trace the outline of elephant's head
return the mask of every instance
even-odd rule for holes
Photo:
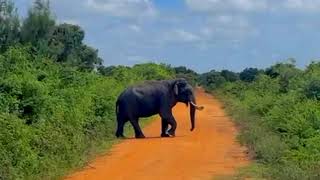
[[[199,106],[196,104],[196,100],[194,92],[192,87],[190,84],[189,85],[185,79],[178,79],[176,80],[175,80],[173,89],[175,97],[178,102],[182,102],[186,104],[187,106],[190,105],[190,112],[191,128],[191,132],[195,127],[195,110],[203,110],[204,107],[203,106]]]

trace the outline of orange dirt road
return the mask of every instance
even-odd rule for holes
[[[225,175],[232,175],[236,168],[247,165],[249,161],[245,153],[246,149],[238,144],[236,140],[236,129],[234,125],[228,117],[226,117],[220,103],[210,95],[206,94],[201,89],[196,92],[198,104],[206,108],[202,111],[197,111],[196,120],[196,127],[193,132],[189,131],[191,126],[188,108],[183,104],[178,104],[174,109],[174,115],[177,121],[176,137],[172,138],[159,138],[160,134],[161,124],[159,117],[143,130],[147,138],[145,139],[127,139],[120,143],[114,146],[109,154],[98,158],[92,162],[89,166],[67,177],[66,180],[185,180],[212,179],[216,176]]]

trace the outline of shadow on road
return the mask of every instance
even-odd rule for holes
[[[185,137],[185,135],[182,135],[173,137],[168,137],[154,136],[142,138],[128,137],[122,139],[124,140],[141,140],[156,139],[167,139],[180,138]]]

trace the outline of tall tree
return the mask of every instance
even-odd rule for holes
[[[210,89],[215,89],[219,87],[225,83],[226,82],[225,78],[221,75],[221,73],[214,70],[211,71],[206,73],[205,73],[200,76],[200,81],[201,85],[202,85]]]
[[[85,34],[81,27],[77,25],[65,24],[65,23],[54,27],[54,29],[49,37],[48,44],[48,54],[54,59],[59,62],[70,64],[75,66],[79,66],[83,70],[90,70],[94,69],[97,65],[101,65],[102,61],[98,56],[98,50],[84,44],[83,41]]]
[[[222,76],[224,77],[226,81],[233,82],[237,81],[238,79],[239,81],[239,75],[237,73],[227,70],[222,70],[221,72],[221,76]]]
[[[33,6],[29,11],[27,16],[23,23],[21,30],[22,42],[25,43],[30,43],[34,46],[40,50],[44,49],[44,52],[47,47],[47,43],[48,37],[50,33],[53,29],[55,25],[55,20],[50,10],[49,1],[47,0],[35,0]]]
[[[98,58],[98,50],[86,45],[82,45],[79,52],[80,61],[79,64],[76,64],[81,68],[79,69],[86,70],[90,70],[88,71],[95,69],[97,65],[101,65],[102,64],[102,60],[99,56]]]
[[[194,86],[196,86],[198,79],[199,75],[194,71],[185,67],[186,66],[178,66],[180,67],[175,67],[174,70],[176,74],[176,77],[179,78],[183,78],[187,80],[188,82]]]
[[[0,0],[0,52],[4,52],[8,47],[19,42],[19,35],[20,23],[16,7],[15,9],[14,3],[10,0]]]
[[[55,59],[59,62],[66,62],[70,56],[73,56],[79,52],[84,38],[84,32],[80,27],[76,25],[66,24],[61,24],[59,25],[54,27],[54,29],[51,34],[48,41],[49,51],[49,55]]]
[[[259,73],[259,70],[256,68],[247,68],[245,69],[241,72],[239,76],[241,80],[247,82],[251,82],[255,80]]]

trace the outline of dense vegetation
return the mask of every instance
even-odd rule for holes
[[[103,66],[97,50],[87,45],[83,41],[85,34],[80,26],[68,24],[58,24],[51,13],[48,1],[44,0],[35,0],[34,4],[24,19],[20,18],[11,0],[0,0],[0,159],[0,179],[46,179],[59,177],[72,168],[81,166],[97,149],[105,144],[110,144],[114,137],[115,121],[114,106],[116,98],[123,88],[138,81],[166,79],[174,77],[184,77],[192,84],[205,86],[206,90],[217,94],[226,103],[228,111],[232,114],[241,128],[240,140],[249,147],[253,158],[257,159],[257,164],[251,170],[251,175],[269,179],[320,179],[320,173],[320,63],[315,62],[310,64],[306,69],[302,70],[296,67],[292,59],[287,63],[279,63],[264,70],[253,68],[248,68],[239,73],[227,70],[217,71],[213,70],[200,75],[185,67],[172,68],[168,65],[151,63],[136,65],[132,67],[120,66]]]
[[[120,92],[128,85],[148,79],[167,79],[174,76],[174,70],[165,65],[150,64],[143,64],[132,67],[119,66],[115,67],[105,67],[101,65],[101,60],[98,56],[97,51],[83,43],[84,33],[79,26],[67,24],[57,24],[50,11],[47,1],[37,0],[25,19],[21,23],[11,0],[0,0],[0,133],[0,179],[51,179],[63,175],[72,168],[82,166],[93,153],[100,147],[113,143],[115,124],[115,101]]]
[[[225,102],[227,108],[241,128],[242,132],[239,139],[249,147],[252,156],[257,162],[256,166],[252,167],[251,171],[256,172],[252,175],[270,179],[320,179],[320,107],[320,63],[315,62],[310,64],[304,71],[295,67],[294,62],[287,63],[280,63],[264,70],[249,68],[240,73],[230,73],[230,77],[239,77],[230,79],[225,77],[222,72],[213,71],[202,75],[200,79],[207,90],[215,93]]]

